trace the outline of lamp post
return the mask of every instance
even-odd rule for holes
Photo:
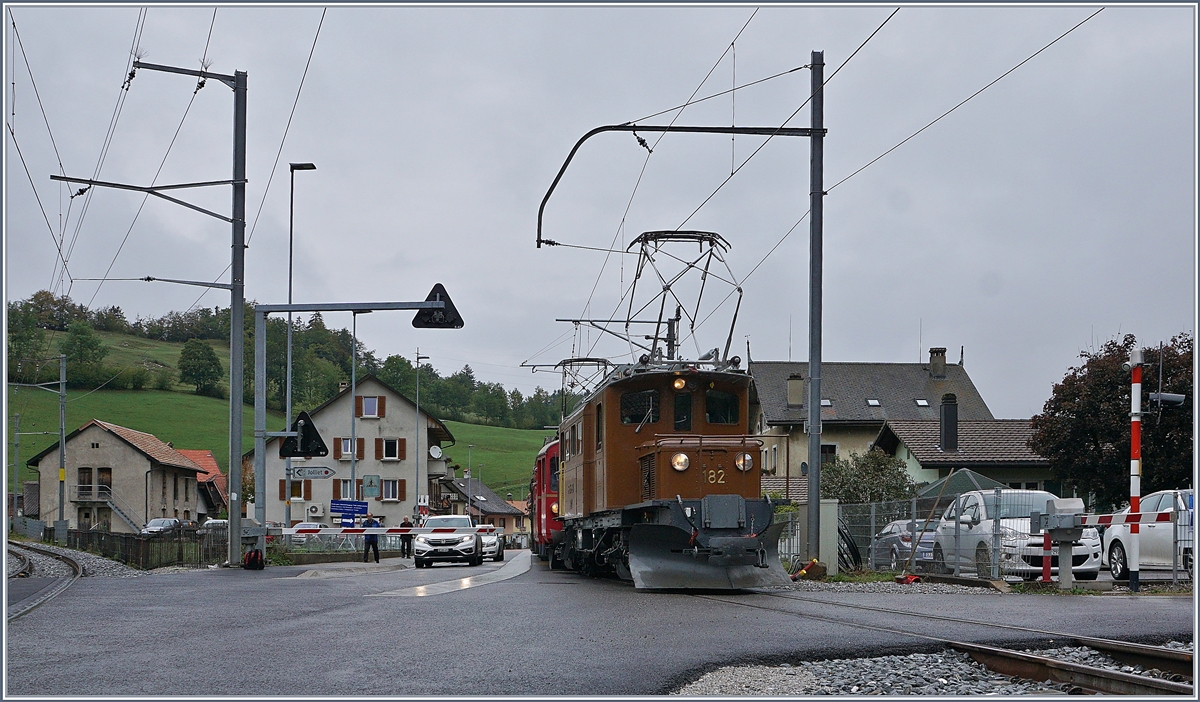
[[[470,499],[470,484],[472,464],[471,457],[471,451],[475,444],[468,444],[468,469],[466,475],[468,481],[467,486],[467,500],[466,513],[469,517]]]
[[[419,521],[420,515],[419,505],[420,487],[420,469],[421,455],[420,451],[421,417],[419,406],[419,392],[420,364],[422,359],[426,359],[430,357],[421,355],[417,346],[415,358],[416,386],[415,409],[415,423],[414,474],[414,502],[413,507],[414,515]]]
[[[289,225],[288,305],[292,304],[294,210],[294,175],[297,170],[315,170],[316,166],[311,163],[290,163],[290,186]],[[292,422],[292,349],[293,319],[292,311],[288,311],[286,384],[286,430],[290,430]],[[285,526],[292,526],[291,510],[292,486],[292,460],[289,456],[285,461],[285,477],[286,481],[285,498]]]

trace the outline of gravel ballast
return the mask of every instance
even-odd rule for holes
[[[150,571],[143,571],[104,557],[85,552],[42,543],[37,543],[38,548],[68,556],[75,560],[83,568],[83,577],[100,577],[133,578],[148,575],[186,571],[194,569],[177,566],[170,566]],[[70,567],[54,558],[10,544],[10,548],[15,548],[31,558],[34,564],[34,577],[66,577],[72,575]]]

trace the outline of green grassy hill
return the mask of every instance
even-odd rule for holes
[[[66,429],[68,434],[92,419],[99,419],[153,434],[162,440],[173,443],[176,448],[211,450],[223,470],[227,470],[229,401],[186,393],[148,390],[144,391],[101,391],[89,393],[82,391],[67,391]],[[22,468],[29,457],[58,442],[58,395],[34,388],[15,388],[8,386],[9,433],[13,426],[12,415],[19,414],[21,433],[44,431],[51,434],[21,436],[20,449]],[[253,448],[253,408],[246,405],[243,417],[243,451]],[[269,412],[269,427],[279,428],[284,421],[281,413]],[[34,480],[32,471],[22,471],[22,480]],[[9,440],[10,455],[14,446]]]
[[[481,478],[485,484],[502,497],[511,491],[515,499],[525,499],[534,460],[544,444],[544,438],[555,433],[550,430],[524,430],[446,421],[447,426],[457,441],[453,446],[444,447],[445,453],[451,463],[458,464],[464,468],[468,467],[468,444],[475,445],[469,451],[473,478]]]
[[[149,368],[162,365],[177,370],[178,361],[184,344],[180,342],[170,342],[111,332],[96,331],[97,335],[109,351],[105,358],[104,363],[117,369],[122,369],[135,364],[141,364]],[[226,386],[228,381],[229,347],[228,341],[212,340],[203,340],[214,349],[222,367],[222,383]],[[48,347],[47,356],[52,356],[58,353],[59,344],[66,336],[66,332],[46,331]],[[190,392],[194,386],[177,383],[172,388],[177,391]],[[247,364],[253,364],[253,348],[248,348]]]

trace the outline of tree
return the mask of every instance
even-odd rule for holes
[[[60,342],[59,347],[60,353],[66,355],[68,366],[89,367],[100,364],[109,352],[87,321],[74,321],[69,324],[67,337]]]
[[[1094,352],[1081,351],[1082,365],[1069,369],[1062,382],[1055,384],[1041,414],[1032,417],[1033,434],[1029,448],[1048,459],[1051,471],[1062,484],[1066,493],[1072,487],[1081,495],[1094,494],[1100,508],[1116,507],[1129,499],[1131,374],[1121,367],[1137,344],[1134,335],[1127,335],[1120,341],[1110,340]],[[1177,334],[1160,353],[1158,347],[1143,348],[1142,417],[1141,425],[1142,467],[1141,494],[1191,485],[1193,453],[1192,447],[1193,339],[1190,333]],[[1163,391],[1189,396],[1182,407],[1164,407],[1160,413],[1148,394],[1157,391],[1160,365],[1162,370]]]
[[[210,345],[198,339],[192,339],[186,342],[181,352],[178,367],[181,382],[195,385],[197,394],[209,394],[216,389],[217,384],[223,373],[220,362],[215,352]]]
[[[8,310],[7,351],[9,380],[20,382],[37,382],[38,358],[45,355],[45,331],[38,326],[37,313],[28,302],[9,302]]]
[[[836,499],[840,502],[853,504],[908,499],[915,494],[916,486],[906,469],[903,460],[876,448],[864,454],[851,453],[849,460],[840,457],[821,466],[821,498],[826,499]]]

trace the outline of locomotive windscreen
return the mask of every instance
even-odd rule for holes
[[[709,424],[736,424],[738,420],[738,397],[734,394],[713,389],[709,389],[706,393],[706,419]]]
[[[659,392],[656,388],[642,391],[624,393],[621,397],[621,423],[626,424],[656,423],[660,420]]]
[[[692,427],[692,393],[678,393],[675,395],[674,408],[674,430],[681,432],[691,431]]]

